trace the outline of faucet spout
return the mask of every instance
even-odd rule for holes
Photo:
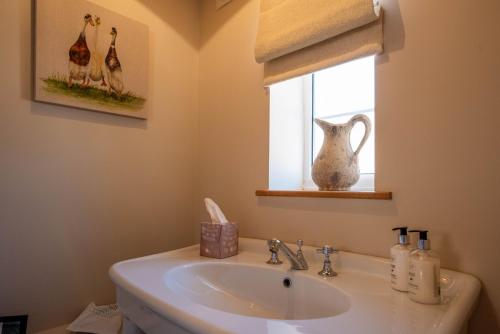
[[[291,270],[308,270],[308,265],[305,259],[302,254],[302,250],[301,252],[300,248],[296,255],[286,244],[281,241],[277,239],[268,240],[268,245],[270,250],[277,251],[281,249],[289,261],[291,265]]]

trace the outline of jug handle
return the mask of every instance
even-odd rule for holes
[[[371,124],[370,120],[367,116],[360,114],[354,116],[350,119],[348,123],[350,124],[351,130],[357,122],[361,122],[364,124],[365,128],[365,133],[362,139],[354,153],[356,155],[358,155],[362,147],[363,147],[367,140],[371,132]]]

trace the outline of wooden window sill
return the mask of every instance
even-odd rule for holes
[[[267,196],[290,197],[304,197],[327,198],[362,199],[392,200],[392,192],[380,191],[330,191],[308,190],[256,190],[256,196]]]

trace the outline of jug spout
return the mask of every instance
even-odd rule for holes
[[[315,118],[315,123],[325,132],[332,128],[335,125],[326,121],[322,120],[318,118]]]

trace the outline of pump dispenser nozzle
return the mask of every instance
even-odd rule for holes
[[[397,227],[392,229],[393,231],[398,230],[399,230],[399,244],[404,245],[408,244],[408,240],[407,231],[408,227]]]
[[[427,237],[428,231],[426,230],[411,230],[408,232],[415,232],[419,233],[418,248],[422,250],[429,250],[430,248],[429,244],[428,235]]]

